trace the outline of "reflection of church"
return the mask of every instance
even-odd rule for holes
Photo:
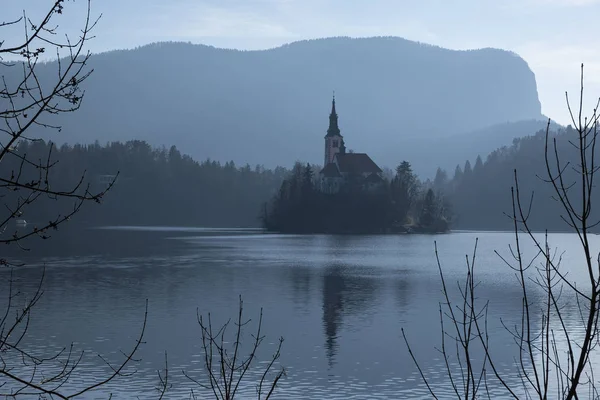
[[[322,317],[325,339],[325,349],[330,368],[334,365],[338,351],[340,334],[346,317],[362,315],[367,315],[378,304],[377,297],[382,282],[376,278],[347,274],[342,266],[335,265],[328,266],[323,276],[322,289],[322,308],[323,312]]]
[[[364,187],[371,189],[375,188],[383,183],[382,175],[382,171],[366,153],[361,153],[347,152],[345,145],[344,140],[338,125],[338,116],[336,112],[335,96],[333,99],[331,113],[329,117],[329,126],[325,139],[325,148],[324,167],[320,172],[319,176],[322,191],[329,193],[334,193],[340,190],[342,185],[352,179],[357,183]]]
[[[334,364],[335,356],[337,352],[337,345],[338,331],[342,323],[343,315],[343,295],[346,289],[343,275],[336,270],[335,273],[330,273],[323,276],[323,324],[325,332],[325,336],[326,340],[325,345],[326,354],[330,367]]]

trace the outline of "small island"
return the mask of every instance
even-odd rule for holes
[[[435,192],[429,182],[421,183],[413,172],[409,162],[404,161],[392,172],[386,174],[367,154],[348,151],[339,127],[334,95],[325,142],[324,166],[316,175],[314,166],[296,163],[289,178],[284,180],[277,194],[263,208],[261,217],[263,226],[267,231],[283,233],[341,233],[364,234],[393,233],[446,233],[450,227],[450,206],[442,194]]]

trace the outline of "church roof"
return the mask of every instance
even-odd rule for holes
[[[332,178],[337,178],[341,177],[341,175],[338,170],[337,166],[333,163],[329,163],[322,169],[320,173],[325,177]]]
[[[364,180],[368,183],[379,183],[383,181],[383,180],[380,175],[377,174],[377,173],[373,173],[371,174]]]
[[[343,154],[339,153],[336,156],[336,160],[339,168],[339,172],[344,173],[352,173],[356,174],[371,173],[380,173],[382,171],[366,153],[347,153]]]

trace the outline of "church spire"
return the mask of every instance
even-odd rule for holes
[[[333,95],[332,105],[332,109],[329,118],[330,122],[329,123],[329,127],[327,131],[327,136],[341,136],[340,131],[338,124],[338,116],[336,112],[335,93],[335,91]]]
[[[335,105],[335,91],[333,91],[333,92],[332,109],[331,114],[333,114],[337,116]]]

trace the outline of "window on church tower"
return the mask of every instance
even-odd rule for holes
[[[338,148],[339,143],[337,142],[339,141],[335,140],[332,142],[332,147],[334,148]]]

